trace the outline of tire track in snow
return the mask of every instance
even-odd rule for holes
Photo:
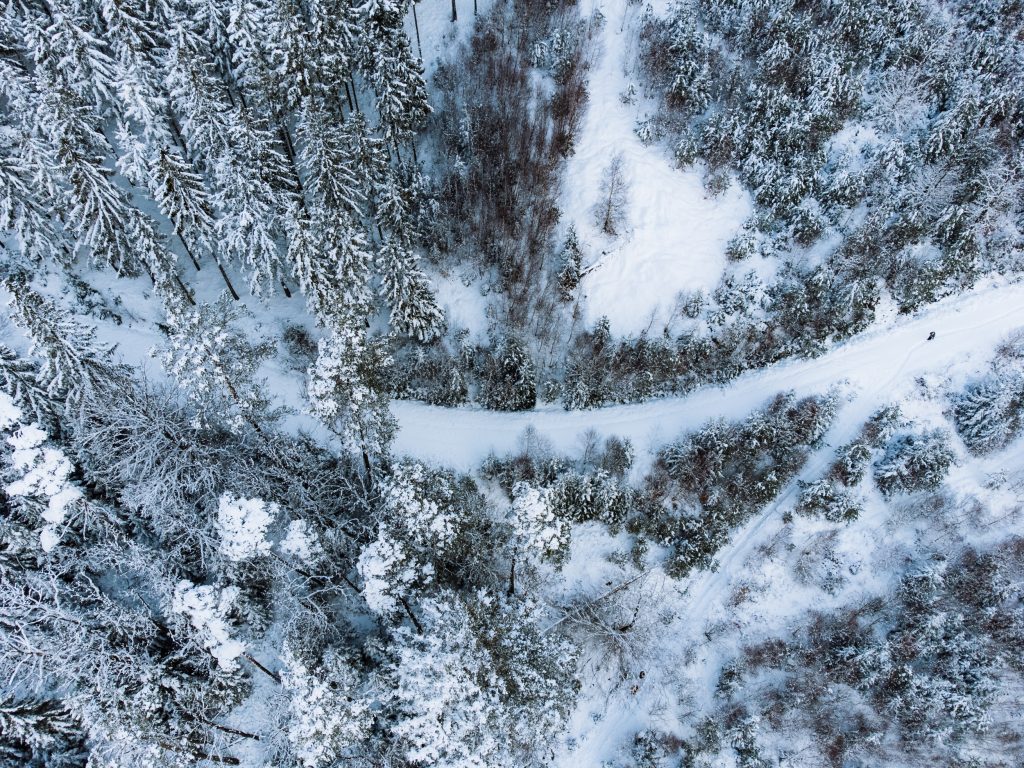
[[[938,336],[934,341],[923,340],[909,350],[896,370],[886,379],[866,393],[856,393],[843,405],[823,439],[823,444],[779,493],[757,516],[742,527],[718,556],[716,570],[696,573],[684,591],[689,596],[689,609],[686,615],[686,622],[697,628],[705,625],[717,600],[732,582],[735,575],[762,539],[759,535],[794,496],[801,482],[815,479],[823,475],[834,459],[835,450],[855,438],[863,424],[877,408],[889,401],[887,394],[908,368],[916,354],[938,341]],[[1024,316],[1020,304],[956,330],[969,340],[982,341],[979,337],[967,336],[984,330],[994,330],[998,335],[994,340],[989,333],[981,337],[994,342]],[[990,344],[981,343],[980,348],[987,353]],[[930,361],[936,356],[930,355],[926,357]],[[961,306],[956,312],[964,311]]]

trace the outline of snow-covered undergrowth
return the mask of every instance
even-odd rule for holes
[[[858,764],[918,765],[977,760],[983,765],[1006,765],[1019,758],[1020,667],[1011,659],[1019,641],[1003,620],[1019,626],[1013,601],[1019,599],[1020,433],[1005,447],[980,455],[970,452],[959,437],[970,422],[954,416],[996,346],[986,345],[953,364],[888,380],[880,401],[897,405],[875,416],[856,399],[839,405],[839,416],[797,475],[751,520],[717,543],[712,569],[675,580],[664,575],[661,547],[637,551],[637,540],[588,523],[572,526],[570,555],[547,577],[553,600],[567,612],[561,621],[585,638],[585,687],[559,764],[626,766],[790,764],[804,766]],[[828,521],[802,500],[821,477],[842,477],[850,484],[856,508],[847,518]],[[904,435],[939,435],[953,465],[920,444],[912,460]],[[996,355],[1002,374],[1019,367],[1019,348],[1009,345]],[[897,490],[884,483],[894,456],[902,451],[899,463],[905,482]],[[859,467],[846,463],[850,444],[866,446]],[[1011,385],[988,403],[1021,393]],[[705,495],[682,502],[683,506],[707,504]]]
[[[590,97],[574,153],[567,163],[561,203],[565,222],[574,226],[585,250],[580,298],[588,326],[607,316],[613,333],[623,336],[662,331],[678,312],[679,294],[714,290],[726,266],[725,247],[752,211],[748,194],[737,183],[718,198],[708,194],[699,170],[674,168],[661,147],[644,145],[636,134],[636,123],[655,106],[638,91],[639,44],[638,38],[641,4],[584,5],[583,13],[601,13],[603,19],[597,42],[597,64],[590,74]],[[594,210],[600,207],[602,175],[615,155],[622,157],[625,191],[621,231],[612,236],[603,231]]]
[[[952,765],[991,768],[1023,762],[1024,546],[1018,533],[1024,462],[1024,320],[1020,264],[1021,10],[1013,3],[706,1],[670,4],[474,0],[142,3],[12,3],[0,19],[0,295],[7,308],[0,339],[0,765],[66,768],[237,766],[407,768]]]

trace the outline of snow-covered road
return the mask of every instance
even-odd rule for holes
[[[684,396],[586,411],[566,411],[555,405],[519,413],[503,413],[471,408],[450,409],[408,401],[395,401],[391,407],[399,423],[395,452],[465,470],[473,469],[491,450],[499,454],[515,449],[524,429],[531,425],[559,451],[571,452],[580,445],[580,436],[588,430],[630,438],[639,452],[649,453],[682,432],[715,417],[742,418],[776,392],[791,389],[800,394],[821,393],[833,385],[845,381],[871,401],[884,402],[890,385],[923,372],[939,372],[961,357],[976,352],[988,357],[994,344],[1015,327],[1024,326],[1024,284],[983,288],[931,306],[919,314],[857,337],[818,358],[787,361],[762,370],[750,372],[721,387],[704,387]],[[928,333],[934,330],[937,338],[927,342]]]

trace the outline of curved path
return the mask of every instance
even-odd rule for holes
[[[556,450],[572,453],[580,444],[581,435],[591,429],[603,435],[614,434],[631,439],[639,454],[652,452],[682,432],[715,417],[738,419],[751,412],[776,392],[791,389],[800,394],[822,393],[836,383],[847,381],[858,391],[875,395],[859,399],[884,402],[890,384],[927,371],[939,371],[962,356],[974,352],[990,355],[990,348],[1014,328],[1024,325],[1024,283],[979,289],[932,305],[914,317],[905,317],[847,341],[818,358],[791,360],[747,373],[725,385],[702,387],[682,396],[583,411],[566,411],[556,404],[518,413],[493,412],[475,408],[446,408],[409,401],[394,401],[391,408],[399,423],[395,452],[465,470],[473,469],[491,451],[501,454],[515,449],[524,430],[530,426],[549,439]],[[931,330],[937,332],[934,340],[926,341]],[[876,402],[864,402],[865,409]]]

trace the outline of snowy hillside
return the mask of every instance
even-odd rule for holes
[[[0,509],[0,767],[530,768],[1005,767],[1024,764],[1024,284],[1024,12],[1015,2],[696,0],[682,2],[491,0],[203,0],[18,0],[0,14]]]

